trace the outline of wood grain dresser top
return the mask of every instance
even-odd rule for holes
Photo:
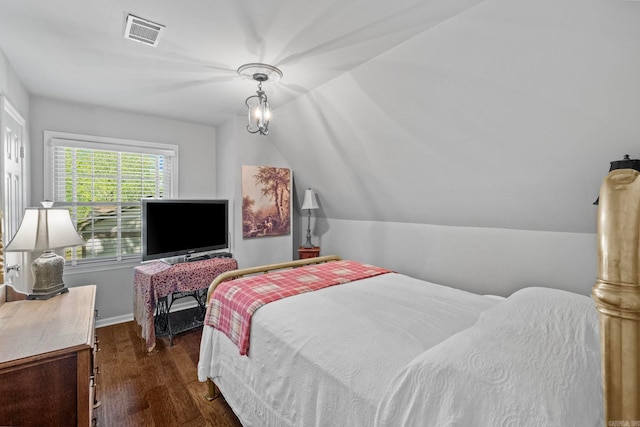
[[[94,336],[95,285],[69,288],[69,292],[51,298],[47,300],[29,300],[8,302],[0,306],[0,368],[52,356],[59,352],[64,353],[74,349],[88,348],[92,345]]]

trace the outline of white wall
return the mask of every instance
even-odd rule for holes
[[[4,53],[0,49],[0,94],[6,96],[12,104],[25,119],[28,120],[29,116],[29,95],[19,79],[13,68],[7,59]]]
[[[33,97],[31,103],[31,133],[32,155],[31,159],[32,177],[32,205],[36,205],[43,197],[44,191],[43,160],[43,131],[48,130],[136,140],[174,144],[179,145],[178,188],[178,196],[182,198],[216,198],[216,145],[215,128],[201,125],[107,109],[99,107],[83,105],[38,97]],[[120,268],[97,272],[87,272],[82,269],[74,269],[69,267],[65,268],[65,283],[69,286],[88,284],[97,284],[97,293],[96,304],[101,316],[100,322],[110,322],[106,319],[125,321],[133,319],[133,265]]]
[[[595,279],[596,258],[595,239],[597,209],[592,204],[612,160],[620,160],[625,153],[639,159],[640,65],[640,2],[585,0],[486,0],[277,109],[270,137],[296,171],[297,194],[300,199],[306,186],[317,190],[321,207],[315,233],[321,237],[322,254],[334,252],[343,257],[384,264],[402,272],[481,292],[507,293],[528,283],[543,283],[587,294]]]
[[[211,128],[41,99],[31,106],[34,177],[32,203],[42,198],[41,132],[47,129],[181,144],[181,188],[191,196],[210,195],[234,199],[234,254],[243,266],[290,259],[300,240],[291,237],[242,240],[240,232],[241,196],[240,165],[259,164],[293,168],[298,202],[308,186],[318,191],[320,207],[316,229],[324,253],[335,252],[344,257],[382,264],[398,271],[480,292],[507,293],[526,284],[547,284],[587,294],[595,276],[595,208],[591,205],[610,162],[627,153],[639,158],[640,68],[640,3],[627,1],[573,0],[487,0],[415,37],[288,104],[277,106],[269,138],[246,134],[242,118],[233,119],[217,129],[218,158],[197,141],[195,150],[182,149],[211,132]],[[98,276],[79,276],[77,282],[99,280],[98,298],[109,302],[110,313],[122,313],[112,297],[130,295],[129,271]]]
[[[242,194],[241,171],[242,165],[265,166],[291,168],[278,149],[271,142],[269,137],[248,133],[245,128],[246,124],[244,117],[233,117],[217,128],[218,161],[216,166],[218,187],[217,191],[220,196],[233,200],[232,220],[233,238],[232,251],[235,258],[241,268],[286,261],[292,259],[293,235],[266,237],[246,239],[242,238]]]
[[[352,259],[385,267],[407,275],[477,293],[507,296],[519,289],[529,286],[541,286],[562,289],[589,296],[596,279],[596,235],[591,233],[548,232],[469,227],[442,226],[421,224],[325,219],[319,217],[317,227],[324,231],[320,241],[324,255],[337,254],[346,259]]]
[[[297,172],[298,196],[307,185],[323,194],[323,215],[330,218],[584,233],[595,232],[595,209],[592,205],[611,161],[621,159],[625,153],[639,159],[640,63],[640,9],[638,2],[583,0],[552,1],[488,0],[426,31],[286,105],[277,107],[271,138]]]
[[[38,203],[43,197],[44,178],[42,174],[43,166],[43,132],[47,130],[173,144],[179,145],[179,197],[185,198],[194,197],[215,197],[216,179],[215,171],[216,153],[215,128],[207,126],[91,106],[38,97],[34,97],[32,101],[31,115],[32,145],[34,151],[31,161],[33,176],[32,204]]]

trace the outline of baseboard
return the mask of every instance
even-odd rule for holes
[[[103,319],[98,318],[95,325],[97,329],[98,328],[104,327],[127,322],[134,320],[133,312],[125,315],[112,317]]]
[[[96,321],[96,328],[104,327],[126,322],[133,321],[134,317],[133,313],[129,313],[129,314],[101,319],[99,317]],[[190,308],[197,307],[197,302],[191,298],[190,301],[176,302],[171,308],[171,312],[183,310]]]

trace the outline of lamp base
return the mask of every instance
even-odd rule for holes
[[[57,295],[69,292],[69,289],[63,284],[53,289],[46,291],[45,290],[41,291],[35,291],[28,295],[27,298],[29,300],[46,300]]]
[[[27,299],[48,299],[62,293],[68,292],[68,288],[66,288],[63,279],[64,258],[50,250],[44,252],[41,256],[33,261],[31,267],[34,278],[34,285],[31,293]]]
[[[311,209],[308,209],[308,225],[306,237],[306,241],[304,245],[302,247],[306,249],[314,248],[314,246],[311,241]]]

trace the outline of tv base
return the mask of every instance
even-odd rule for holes
[[[232,254],[229,252],[214,252],[212,253],[206,253],[182,256],[163,258],[160,261],[169,265],[173,265],[182,263],[186,262],[190,262],[206,260],[216,258],[232,258]]]
[[[185,262],[187,257],[183,256],[176,256],[178,257],[162,258],[160,261],[169,265],[173,265]]]
[[[215,252],[211,253],[201,254],[186,257],[186,262],[189,262],[205,260],[215,258],[232,258],[232,254],[229,252]]]

